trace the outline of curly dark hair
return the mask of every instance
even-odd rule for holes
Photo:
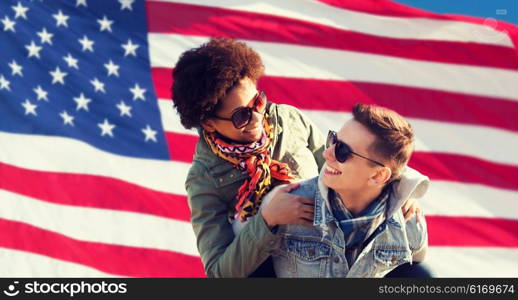
[[[199,47],[185,51],[180,57],[172,73],[173,84],[171,89],[175,107],[180,116],[182,125],[187,129],[199,127],[201,123],[212,115],[220,106],[220,102],[245,76],[256,82],[265,70],[259,54],[249,47],[245,43],[225,38],[214,38]]]

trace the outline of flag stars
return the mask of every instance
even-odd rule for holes
[[[132,94],[133,94],[133,100],[141,99],[141,100],[145,101],[144,93],[146,92],[146,89],[141,89],[137,82],[134,87],[129,89]]]
[[[76,110],[79,111],[80,109],[84,109],[85,111],[89,111],[88,105],[92,100],[88,98],[85,97],[83,93],[81,93],[79,97],[76,97],[72,99],[77,103]]]
[[[35,116],[37,116],[37,112],[36,111],[37,105],[32,104],[27,98],[26,100],[22,105],[25,109],[25,115],[27,115],[31,114]]]
[[[104,83],[100,81],[96,78],[92,79],[94,80],[90,80],[90,82],[94,87],[95,92],[101,91],[103,93],[105,93],[104,84]]]
[[[41,86],[38,85],[37,87],[32,90],[37,94],[37,100],[43,100],[48,101],[48,96],[47,98],[48,92],[42,89]]]
[[[52,45],[52,40],[51,40],[54,34],[47,32],[46,28],[43,28],[42,31],[36,33],[40,36],[41,42],[41,44],[47,43],[51,45]]]
[[[15,28],[14,27],[16,24],[16,22],[11,20],[7,15],[0,21],[3,23],[4,27],[4,32],[6,31],[10,31],[15,32]]]
[[[63,119],[64,125],[69,125],[74,126],[74,117],[68,114],[66,110],[65,110],[61,113],[60,114],[61,118]]]
[[[63,58],[66,62],[68,65],[68,67],[72,68],[79,69],[77,64],[78,62],[78,60],[73,57],[72,57],[70,53],[68,53],[68,55],[63,57]]]
[[[132,117],[131,111],[132,107],[128,106],[121,100],[120,103],[119,103],[116,105],[117,107],[120,111],[120,115],[121,117],[125,115],[129,116],[127,117]]]
[[[76,3],[76,7],[83,6],[87,7],[87,3],[86,0],[77,0]]]
[[[120,67],[120,66],[113,63],[112,60],[109,60],[109,62],[105,64],[104,65],[108,72],[108,76],[113,75],[114,75],[117,77],[119,77],[119,75],[118,71]]]
[[[59,83],[63,85],[65,84],[64,79],[68,74],[69,73],[63,72],[62,72],[58,66],[57,66],[55,70],[49,72],[52,77],[52,84],[54,84]]]
[[[0,75],[0,90],[6,89],[6,90],[10,91],[10,82],[2,75]]]
[[[113,130],[116,126],[114,124],[110,124],[106,118],[105,118],[103,123],[98,123],[98,126],[102,129],[101,136],[109,135],[109,136],[113,137]]]
[[[23,67],[17,64],[18,63],[14,60],[12,60],[12,62],[8,64],[12,71],[11,75],[13,76],[18,75],[21,77],[23,77],[22,71]]]
[[[28,7],[26,7],[22,6],[20,2],[18,2],[17,6],[11,6],[12,8],[15,12],[15,18],[22,17],[23,19],[27,19],[26,13],[28,9]]]
[[[112,32],[111,26],[113,23],[113,21],[108,19],[107,18],[105,14],[103,17],[103,19],[98,19],[97,22],[99,23],[100,27],[100,32],[107,30],[107,31]]]
[[[58,14],[53,14],[53,16],[56,20],[56,25],[57,27],[61,26],[68,27],[67,21],[68,23],[69,16],[63,14],[61,10],[60,11],[59,9]]]
[[[78,40],[80,44],[81,42],[82,47],[82,51],[88,51],[92,52],[94,51],[93,48],[94,41],[89,39],[88,38],[85,34],[83,37],[83,38]]]
[[[41,46],[37,46],[32,40],[30,45],[25,45],[25,47],[28,51],[28,58],[35,56],[36,57],[39,59],[40,57],[39,53],[42,49],[42,47]]]
[[[153,142],[157,142],[156,136],[157,132],[158,131],[152,130],[152,129],[148,124],[145,129],[141,129],[145,136],[145,142],[149,141],[147,140],[152,140]]]
[[[129,38],[127,44],[122,44],[121,46],[124,50],[125,51],[124,55],[125,57],[129,55],[137,56],[136,53],[136,51],[139,46],[139,45],[131,43],[133,42]]]
[[[121,6],[121,10],[127,9],[131,11],[132,11],[132,5],[134,1],[135,0],[119,0],[119,2]]]

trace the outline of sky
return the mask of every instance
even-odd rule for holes
[[[518,25],[518,0],[393,0],[396,2],[439,13],[460,14],[481,17],[488,17],[504,21]]]

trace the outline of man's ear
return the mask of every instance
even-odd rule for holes
[[[376,185],[382,185],[389,181],[391,177],[392,173],[391,169],[388,167],[384,167],[377,169],[377,170],[373,175],[371,178]]]
[[[215,132],[216,130],[215,124],[213,120],[209,119],[206,120],[201,122],[201,125],[204,130],[208,132]]]

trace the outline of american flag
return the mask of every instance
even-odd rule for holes
[[[261,54],[267,71],[259,84],[273,102],[291,104],[301,109],[323,132],[341,127],[355,102],[379,104],[393,109],[405,116],[415,128],[418,141],[410,165],[433,179],[426,198],[420,202],[427,216],[430,248],[427,261],[438,277],[518,277],[518,27],[497,20],[431,13],[385,0],[265,0],[261,1],[215,0],[183,1],[88,0],[48,1],[0,0],[0,266],[0,277],[96,277],[117,276],[140,277],[204,277],[189,218],[184,181],[198,137],[195,132],[183,129],[170,101],[171,72],[181,52],[208,41],[211,36],[230,37],[244,41]]]

